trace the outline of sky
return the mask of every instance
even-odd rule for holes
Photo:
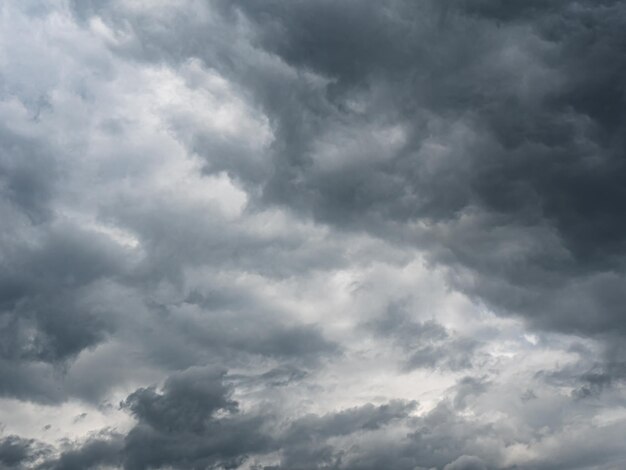
[[[625,469],[626,463],[626,4],[623,0],[6,0],[0,3],[0,470],[124,469],[257,470],[350,470]]]

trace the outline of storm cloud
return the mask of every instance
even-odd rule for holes
[[[0,8],[0,465],[1,469],[240,469],[244,470],[491,469],[605,469],[625,467],[626,399],[626,184],[626,3],[618,0],[382,0],[262,0],[97,0],[48,2],[8,0]]]

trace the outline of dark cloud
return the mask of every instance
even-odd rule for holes
[[[123,442],[120,435],[108,433],[110,435],[102,435],[92,437],[83,443],[76,445],[62,451],[58,459],[49,460],[38,467],[42,470],[65,470],[96,469],[105,466],[119,466],[121,462],[121,452]]]
[[[224,40],[203,49],[207,30],[182,27],[191,21],[181,11],[169,21],[169,31],[147,29],[137,22],[132,25],[144,45],[141,59],[155,60],[154,56],[179,63],[189,57],[199,57],[249,91],[268,114],[275,134],[269,171],[251,178],[242,167],[228,169],[234,176],[261,189],[265,202],[279,203],[339,227],[361,230],[400,242],[432,247],[432,259],[468,272],[472,282],[455,278],[455,285],[500,310],[521,315],[540,328],[583,334],[601,334],[622,328],[619,293],[623,291],[622,160],[623,53],[622,2],[530,2],[520,6],[502,2],[383,2],[365,6],[358,2],[300,2],[213,3],[231,29],[223,30],[226,38],[243,28],[268,55],[262,59]],[[320,77],[297,81],[280,71],[274,56],[300,73]],[[566,302],[575,290],[585,297],[585,302]],[[445,28],[439,24],[440,15],[446,14]]]
[[[6,377],[12,377],[0,386],[1,394],[46,400],[45,385],[38,385],[54,374],[52,370],[45,370],[47,364],[58,368],[60,373],[65,362],[74,358],[82,351],[105,341],[116,325],[107,307],[92,300],[93,294],[99,287],[101,281],[111,279],[123,272],[125,268],[123,253],[116,246],[97,234],[83,230],[73,225],[58,223],[30,233],[17,234],[23,239],[5,237],[3,262],[0,271],[0,317],[2,321],[0,325],[0,360]],[[50,400],[55,400],[56,391],[49,390]]]
[[[25,439],[14,435],[0,438],[0,464],[2,468],[13,469],[27,468],[28,465],[34,465],[37,460],[49,454],[52,449],[32,439]]]
[[[138,419],[138,425],[127,434],[124,451],[125,469],[159,468],[170,465],[179,468],[236,468],[245,461],[249,453],[263,451],[272,447],[272,439],[262,433],[263,417],[238,413],[236,402],[229,397],[231,391],[222,383],[223,372],[192,369],[167,379],[161,394],[153,389],[140,389],[129,396],[123,404]],[[218,412],[226,415],[217,417]]]
[[[6,338],[3,342],[3,356],[19,359],[30,359],[44,361],[62,360],[78,353],[83,349],[104,339],[108,328],[106,317],[98,312],[89,312],[86,307],[81,305],[81,295],[100,279],[115,275],[121,264],[121,253],[115,251],[115,247],[73,227],[47,233],[41,246],[17,248],[6,261],[3,277],[5,314],[12,320],[6,320]]]
[[[10,119],[7,115],[0,131],[0,212],[3,222],[0,232],[0,249],[2,256],[0,267],[0,366],[4,380],[0,381],[0,395],[46,402],[63,401],[64,393],[58,379],[63,376],[63,368],[82,352],[104,342],[116,328],[106,305],[95,302],[92,298],[101,282],[112,281],[127,270],[126,253],[108,238],[65,215],[58,201],[69,172],[64,149],[40,128],[37,113],[49,106],[44,98],[35,99],[23,89],[14,90],[7,84],[2,92],[3,100],[19,98],[23,108],[9,106]],[[9,67],[4,74],[10,77],[11,71]]]
[[[377,468],[385,461],[390,468],[414,468],[423,462],[428,466],[446,464],[448,458],[455,465],[475,464],[479,459],[459,454],[473,429],[462,429],[452,442],[446,435],[450,426],[466,426],[448,409],[439,408],[419,419],[410,418],[417,403],[397,401],[378,406],[370,404],[323,415],[305,415],[278,426],[279,416],[256,410],[242,411],[231,397],[234,389],[224,384],[224,371],[196,368],[170,376],[160,391],[153,387],[135,390],[121,405],[136,417],[137,423],[125,437],[112,433],[91,437],[83,443],[69,445],[58,457],[41,464],[42,469],[96,468],[103,465],[120,465],[126,469],[165,468],[239,468],[245,462],[276,451],[280,452],[280,465],[263,468],[303,469],[308,468],[336,468],[340,469]],[[401,438],[389,450],[377,445],[370,449],[364,444],[368,438],[385,439],[385,431],[397,425],[408,425],[419,430]],[[346,447],[341,438],[349,438],[349,442],[364,442]]]
[[[260,414],[243,413],[238,410],[237,402],[231,399],[232,389],[223,383],[224,371],[204,369],[192,369],[170,376],[160,392],[155,387],[138,389],[120,404],[136,418],[137,424],[125,435],[105,430],[83,442],[66,443],[56,458],[50,458],[35,468],[59,470],[98,468],[105,466],[128,469],[169,468],[238,468],[247,458],[250,453],[267,452],[275,447],[272,438],[262,432],[266,418]],[[3,440],[6,458],[21,464],[39,457],[31,448],[35,443],[14,437]]]
[[[123,405],[129,409],[135,416],[155,429],[163,431],[187,431],[201,433],[209,420],[217,410],[236,411],[236,402],[227,399],[228,389],[223,385],[221,379],[225,373],[220,371],[209,371],[205,373],[192,370],[167,379],[162,394],[157,392],[152,388],[138,390],[129,396]]]
[[[625,351],[626,256],[625,193],[626,3],[618,0],[388,0],[376,2],[317,0],[134,2],[101,0],[65,1],[51,7],[29,0],[1,8],[0,58],[0,411],[8,436],[0,439],[0,466],[11,469],[146,468],[308,470],[546,468],[622,468],[623,462]],[[42,435],[37,413],[74,437]],[[135,421],[118,430],[115,412]],[[118,411],[109,406],[124,397]]]
[[[202,57],[209,66],[217,67],[253,91],[271,117],[275,130],[273,177],[262,184],[265,200],[283,203],[323,221],[402,240],[437,238],[434,259],[470,270],[474,281],[458,285],[503,310],[522,315],[541,328],[590,334],[602,333],[624,326],[614,298],[622,285],[623,229],[620,224],[623,139],[620,132],[623,70],[620,2],[534,2],[516,6],[501,2],[449,2],[445,30],[436,25],[442,8],[429,2],[409,3],[397,1],[364,6],[356,2],[272,2],[221,5],[228,21],[235,21],[234,8],[243,13],[262,47],[303,73],[319,74],[325,82],[312,88],[279,76],[269,66],[244,55],[237,66],[193,45],[182,54]],[[372,142],[372,131],[396,127],[404,132],[396,144]],[[167,52],[166,38],[137,28],[143,40]],[[586,304],[573,309],[563,303],[571,289],[585,293]],[[424,233],[407,235],[397,222],[426,221]],[[246,71],[254,70],[255,83],[246,81]],[[278,82],[293,92],[279,94]],[[324,159],[339,159],[329,167]]]
[[[2,148],[2,155],[0,159],[0,193],[3,202],[2,211],[5,217],[14,217],[18,219],[22,216],[35,223],[41,223],[50,217],[50,200],[53,193],[58,171],[53,149],[46,148],[46,143],[40,139],[29,139],[16,134],[3,126],[0,130],[0,144]]]
[[[433,468],[458,469],[517,468],[503,462],[501,446],[505,445],[528,446],[535,439],[548,446],[546,453],[520,468],[608,468],[619,461],[619,441],[609,435],[616,430],[602,429],[602,435],[583,445],[576,435],[564,434],[558,448],[551,448],[552,436],[539,434],[520,440],[513,438],[508,427],[497,423],[480,423],[457,412],[488,391],[488,384],[482,379],[467,377],[459,381],[452,394],[430,411],[416,416],[417,402],[394,401],[381,405],[368,404],[321,415],[309,414],[294,418],[282,416],[278,406],[243,410],[232,397],[236,390],[225,383],[226,374],[219,370],[195,368],[170,376],[160,390],[155,387],[136,389],[121,405],[136,418],[136,425],[125,435],[105,430],[81,442],[65,443],[56,457],[50,457],[54,450],[35,441],[12,436],[2,441],[3,459],[17,466],[47,458],[33,467],[43,469],[100,468],[107,465],[128,469],[169,468],[241,468],[244,463],[267,470],[288,469],[337,469],[346,470],[388,468],[398,469]],[[269,458],[275,463],[261,464]],[[591,448],[599,444],[601,450]]]
[[[624,148],[620,107],[624,105],[621,2],[563,2],[534,2],[516,7],[503,2],[452,2],[455,17],[442,32],[432,25],[436,8],[428,3],[391,2],[363,7],[355,2],[297,2],[239,6],[253,22],[258,22],[261,44],[295,67],[322,75],[330,81],[312,104],[305,104],[306,124],[299,125],[289,110],[273,103],[268,107],[279,128],[277,147],[277,177],[265,185],[265,196],[300,208],[307,207],[321,220],[378,232],[390,224],[418,220],[434,222],[442,230],[431,231],[447,255],[434,257],[470,270],[474,281],[461,287],[500,308],[523,315],[542,328],[591,334],[623,329],[617,294],[623,290],[622,159]],[[391,145],[367,158],[366,126],[403,125],[407,135],[397,150]],[[322,141],[347,162],[327,170],[319,165]],[[362,100],[367,114],[354,117],[337,103],[352,100]],[[338,140],[336,129],[357,126],[353,140]],[[565,305],[575,290],[587,300]]]

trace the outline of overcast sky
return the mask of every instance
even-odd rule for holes
[[[6,0],[0,2],[0,469],[74,470],[93,469],[369,470],[626,469],[626,1],[617,0]]]

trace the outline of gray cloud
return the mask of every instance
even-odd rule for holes
[[[416,403],[397,401],[378,406],[371,404],[321,415],[310,414],[295,418],[281,416],[277,408],[241,410],[232,396],[237,390],[225,384],[224,371],[196,368],[172,375],[160,390],[154,387],[137,389],[121,405],[136,418],[136,423],[125,436],[106,430],[81,442],[65,443],[58,456],[39,463],[36,468],[47,469],[98,468],[106,464],[126,469],[161,468],[239,468],[246,461],[254,468],[273,469],[335,468],[348,470],[378,468],[384,465],[394,469],[435,468],[453,469],[508,468],[609,468],[619,462],[619,438],[609,436],[620,429],[605,429],[602,436],[585,436],[592,441],[583,445],[580,435],[568,435],[567,426],[552,433],[563,433],[557,448],[549,435],[522,437],[500,423],[478,423],[455,412],[461,399],[465,408],[469,395],[480,396],[488,389],[480,380],[465,377],[455,388],[454,394],[427,413],[415,417]],[[54,451],[39,442],[10,436],[3,441],[3,459],[16,465],[48,457]],[[529,445],[537,438],[546,453],[518,466],[506,464],[499,445]],[[262,464],[269,457],[276,463]]]
[[[622,8],[621,2],[532,2],[519,7],[499,2],[449,2],[445,8],[430,2],[393,2],[364,6],[357,2],[265,2],[261,4],[215,2],[215,8],[232,28],[224,30],[225,38],[244,30],[270,55],[263,56],[225,40],[208,49],[200,47],[207,30],[181,28],[188,22],[183,13],[170,20],[171,30],[155,32],[133,22],[134,31],[152,51],[141,58],[175,61],[197,56],[249,89],[268,115],[274,129],[271,176],[265,181],[251,179],[234,167],[229,172],[261,188],[265,201],[287,205],[318,220],[403,241],[435,244],[432,259],[469,270],[473,283],[459,283],[459,287],[508,312],[523,315],[538,327],[585,334],[604,333],[623,326],[605,289],[619,291],[622,282],[621,171],[620,155],[623,151],[618,108],[622,101],[620,37]],[[586,304],[576,311],[563,303],[571,289],[586,293]],[[310,82],[294,80],[274,58],[311,77]],[[444,28],[437,24],[443,8],[448,9]],[[416,233],[411,221],[424,222]]]
[[[71,446],[61,452],[60,456],[56,459],[52,459],[42,464],[37,468],[55,470],[71,470],[100,468],[104,465],[115,466],[120,464],[122,444],[121,436],[114,434],[104,435],[106,433],[101,433],[103,435],[91,438],[77,447],[73,448]]]
[[[275,1],[253,2],[210,0],[147,3],[122,0],[63,1],[51,6],[28,0],[0,9],[0,166],[0,465],[8,468],[147,468],[352,469],[618,468],[623,465],[625,363],[623,310],[625,286],[624,202],[624,3],[616,0],[570,0],[511,2],[496,0]]]
[[[0,463],[2,467],[7,469],[20,468],[24,468],[28,465],[32,464],[40,458],[45,456],[51,452],[50,448],[32,439],[25,439],[18,436],[10,435],[12,436],[3,437],[0,441]]]
[[[471,367],[474,355],[479,346],[479,342],[471,338],[458,337],[452,334],[439,324],[433,321],[420,322],[411,320],[411,316],[401,304],[394,304],[389,306],[386,313],[365,324],[366,329],[373,331],[377,335],[392,340],[402,349],[406,358],[403,362],[402,369],[406,371],[418,368],[441,368],[455,370],[461,370]]]
[[[262,29],[264,44],[290,64],[319,73],[339,89],[339,99],[360,95],[377,113],[360,118],[370,125],[378,119],[405,126],[408,133],[405,143],[379,160],[346,155],[347,164],[325,172],[316,168],[316,149],[302,146],[325,140],[339,152],[350,152],[350,142],[334,141],[331,129],[350,113],[322,111],[322,104],[332,110],[334,102],[325,95],[318,95],[319,107],[307,106],[312,118],[325,121],[323,128],[293,130],[306,133],[300,150],[281,150],[281,159],[293,154],[307,155],[308,163],[289,160],[298,178],[281,177],[264,188],[267,195],[278,194],[276,186],[299,182],[287,192],[304,195],[308,207],[321,219],[377,230],[376,224],[416,219],[435,221],[445,234],[434,233],[455,262],[474,273],[473,285],[462,287],[499,306],[524,315],[541,327],[585,333],[607,332],[624,325],[609,291],[617,293],[622,282],[621,173],[620,113],[613,111],[624,100],[620,84],[620,2],[608,2],[601,7],[564,1],[546,8],[542,1],[519,7],[493,2],[455,4],[456,17],[442,33],[428,23],[429,7],[397,3],[365,7],[349,2],[340,4],[296,2],[287,7],[277,2],[257,8],[242,7],[252,20],[267,14],[278,27]],[[391,86],[404,107],[375,107],[376,93],[388,93]],[[585,293],[586,302],[573,308],[562,304],[571,298],[570,289]],[[436,116],[430,130],[424,115],[426,110]],[[506,27],[493,25],[492,17],[508,22]],[[278,108],[277,119],[284,115],[292,127],[296,124]],[[442,150],[428,148],[429,140]],[[462,132],[456,145],[454,131]],[[484,252],[487,246],[499,248]]]

